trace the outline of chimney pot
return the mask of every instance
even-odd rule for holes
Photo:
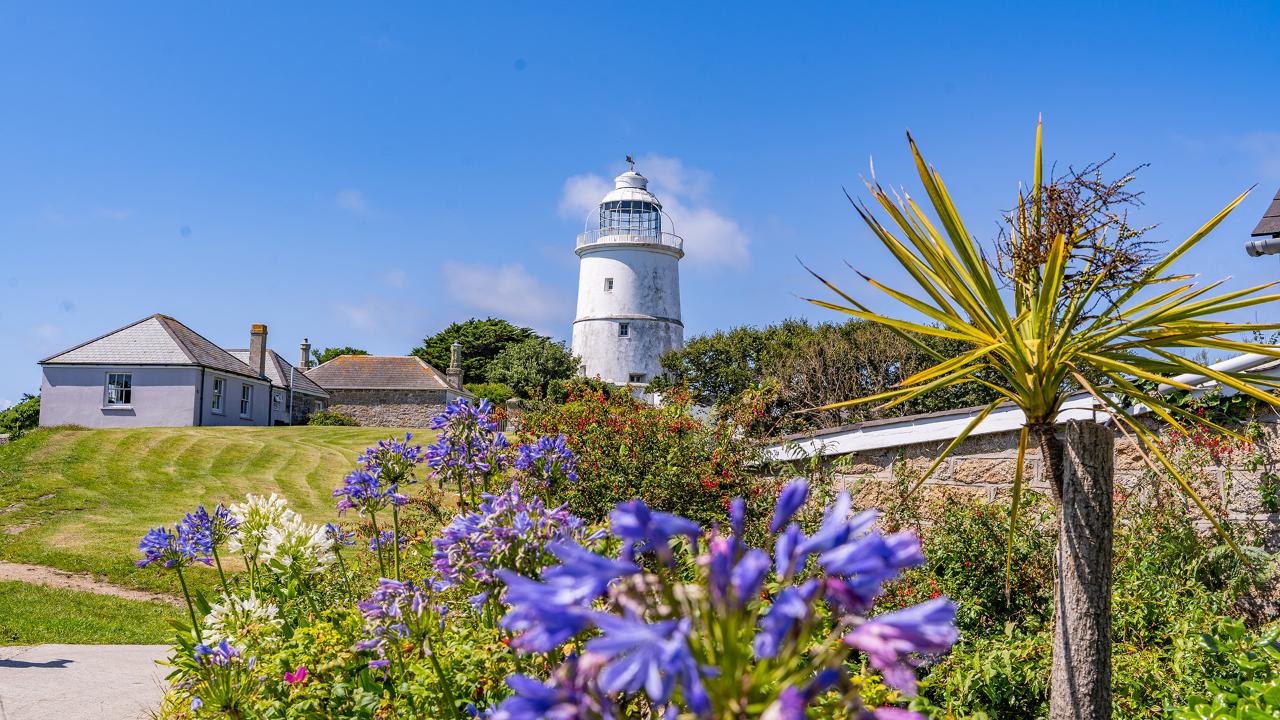
[[[266,324],[252,324],[251,329],[251,334],[249,352],[249,366],[260,376],[265,376],[265,368],[268,330]]]
[[[300,360],[298,366],[303,371],[309,369],[311,360],[310,358],[311,346],[308,339],[304,338],[300,345]]]
[[[462,346],[460,342],[455,341],[450,347],[450,365],[447,371],[447,378],[450,385],[456,389],[463,390],[463,372],[461,364],[462,360]]]

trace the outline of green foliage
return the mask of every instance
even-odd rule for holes
[[[1014,534],[1013,591],[1007,603],[1004,594],[1004,568],[1009,510],[1005,503],[986,503],[946,496],[906,507],[887,506],[886,523],[906,516],[919,526],[928,563],[889,588],[883,601],[886,609],[909,605],[940,592],[958,602],[962,641],[929,669],[917,707],[934,711],[937,718],[1034,718],[1047,716],[1051,649],[1053,561],[1056,536],[1053,515],[1045,498],[1029,495],[1026,515]],[[1243,565],[1223,546],[1213,544],[1199,531],[1171,490],[1155,487],[1143,492],[1143,500],[1121,494],[1117,515],[1113,599],[1113,714],[1118,720],[1163,717],[1163,709],[1207,692],[1214,677],[1225,677],[1222,663],[1206,652],[1200,637],[1233,620],[1238,598],[1254,591],[1259,574]]]
[[[490,364],[487,372],[489,383],[501,383],[515,389],[521,397],[530,398],[541,397],[551,382],[571,378],[577,371],[579,361],[564,344],[542,337],[536,337],[510,344],[503,348]]]
[[[12,439],[16,439],[24,433],[39,426],[40,404],[40,397],[28,394],[24,394],[18,403],[0,412],[0,434],[9,434]]]
[[[476,395],[476,397],[488,400],[500,408],[507,400],[516,396],[516,391],[509,385],[498,382],[492,383],[468,383],[464,386],[466,390]]]
[[[811,409],[855,397],[883,392],[933,363],[934,358],[908,339],[883,326],[861,320],[813,325],[806,321],[793,319],[762,328],[745,326],[692,338],[683,349],[665,354],[661,362],[670,379],[658,377],[650,387],[658,392],[675,385],[687,385],[695,403],[721,408],[754,394],[763,399],[760,416],[749,427],[755,435],[771,435],[887,417],[990,403],[996,393],[978,384],[948,388],[886,410],[859,405],[817,412]],[[916,334],[913,340],[949,357],[961,348],[955,341]]]
[[[571,511],[589,522],[601,520],[620,502],[639,497],[656,509],[679,513],[705,525],[726,519],[728,502],[734,495],[755,495],[762,488],[751,483],[750,466],[757,453],[728,423],[703,423],[690,416],[687,396],[677,392],[669,393],[665,406],[657,407],[640,402],[623,391],[588,390],[580,394],[572,391],[564,405],[548,404],[525,412],[521,432],[530,437],[565,434],[567,446],[577,454],[578,481],[563,488],[554,501],[568,503]]]
[[[345,355],[360,355],[365,356],[369,355],[368,351],[348,346],[333,348],[313,349],[312,354],[317,364],[322,364],[337,357]]]
[[[1206,634],[1201,640],[1210,665],[1221,668],[1218,675],[1208,682],[1204,692],[1191,697],[1184,708],[1174,710],[1169,717],[1173,720],[1264,720],[1280,718],[1280,625],[1275,625],[1256,634],[1250,633],[1240,621],[1227,621],[1220,624],[1212,634]]]
[[[307,425],[318,426],[358,426],[357,421],[351,417],[345,414],[335,411],[327,410],[314,413],[308,417]]]
[[[444,370],[450,365],[450,347],[456,341],[462,345],[462,366],[465,380],[478,383],[486,383],[496,381],[489,375],[489,366],[508,345],[540,337],[535,331],[527,327],[516,326],[504,320],[490,317],[482,320],[473,318],[461,323],[453,323],[443,330],[424,339],[422,345],[412,350],[411,354],[419,357],[439,370]]]

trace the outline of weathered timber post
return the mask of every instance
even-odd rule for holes
[[[1111,619],[1114,439],[1111,429],[1091,421],[1069,421],[1062,437],[1062,475],[1058,513],[1059,533],[1055,589],[1053,650],[1050,707],[1050,720],[1111,720]]]

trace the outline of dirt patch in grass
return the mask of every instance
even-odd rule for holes
[[[43,566],[0,561],[0,581],[15,581],[48,587],[111,596],[131,600],[157,602],[173,606],[181,605],[180,599],[167,595],[123,588],[98,579],[88,574],[68,572]]]

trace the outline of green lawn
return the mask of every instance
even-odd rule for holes
[[[0,645],[28,645],[48,643],[98,644],[102,643],[155,644],[168,642],[174,633],[167,620],[179,618],[180,610],[160,603],[132,600],[10,581],[0,583],[0,606],[6,610],[0,613]]]
[[[310,521],[321,522],[337,519],[331,491],[340,484],[361,450],[378,439],[402,432],[394,429],[301,426],[293,427],[228,428],[60,429],[39,430],[0,448],[0,559],[44,565],[71,571],[90,571],[126,587],[177,593],[174,573],[134,567],[139,539],[150,527],[173,524],[200,502],[209,506],[241,499],[245,493],[279,494]],[[198,566],[193,572],[196,587],[212,588],[217,573]],[[425,431],[417,439],[428,442],[431,434]]]

